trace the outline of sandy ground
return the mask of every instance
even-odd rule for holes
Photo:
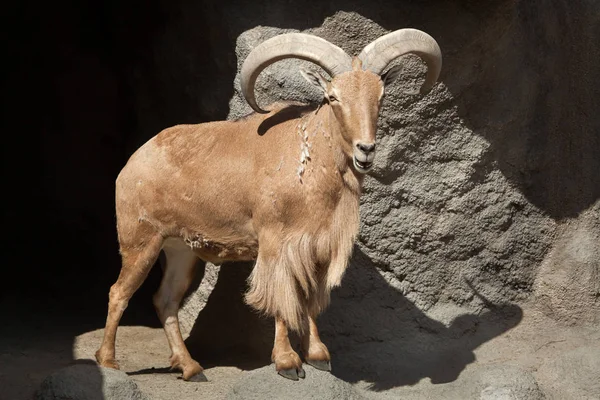
[[[572,327],[560,326],[531,307],[524,306],[523,320],[515,327],[474,349],[474,360],[466,366],[452,383],[435,384],[428,378],[421,379],[417,384],[394,387],[388,390],[375,392],[370,391],[368,382],[354,383],[367,398],[421,398],[424,393],[430,393],[431,398],[436,398],[436,393],[444,393],[444,387],[450,389],[461,385],[463,377],[476,369],[499,364],[517,366],[531,372],[548,399],[575,399],[576,393],[580,393],[574,385],[585,385],[585,374],[590,372],[581,370],[582,378],[576,382],[557,380],[556,371],[545,367],[549,362],[578,349],[600,353],[600,327]],[[86,329],[85,324],[73,326],[68,324],[66,316],[53,319],[51,314],[36,316],[31,314],[25,319],[2,327],[0,347],[0,399],[5,400],[29,399],[44,378],[54,370],[75,363],[90,363],[102,337],[103,329]],[[182,381],[179,373],[169,371],[168,364],[169,351],[165,336],[161,328],[144,326],[120,326],[117,343],[117,357],[123,371],[127,372],[150,399],[196,399],[201,398],[224,399],[232,388],[247,372],[237,367],[227,366],[206,366],[207,383],[191,383]],[[591,399],[600,399],[593,391]],[[48,320],[53,320],[55,324],[49,325]]]

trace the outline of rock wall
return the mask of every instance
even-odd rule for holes
[[[443,303],[481,310],[485,302],[473,294],[469,284],[492,302],[521,301],[529,297],[539,266],[552,245],[558,224],[576,218],[600,199],[599,120],[599,8],[591,0],[573,4],[560,0],[548,0],[535,4],[514,0],[431,2],[337,0],[317,3],[268,0],[253,5],[240,0],[197,2],[104,4],[101,9],[59,7],[32,9],[28,21],[39,30],[14,33],[22,41],[9,48],[23,55],[23,63],[14,65],[13,103],[31,111],[32,135],[12,135],[10,149],[27,149],[31,160],[24,166],[20,152],[9,151],[4,160],[10,165],[23,165],[29,175],[42,180],[37,186],[8,173],[7,182],[21,195],[12,197],[5,216],[16,237],[30,236],[29,227],[44,220],[36,234],[44,238],[31,263],[44,264],[44,258],[63,260],[60,269],[39,268],[37,287],[64,293],[64,287],[99,288],[98,303],[105,308],[105,292],[119,271],[112,201],[115,175],[137,147],[167,126],[237,117],[250,110],[238,93],[237,71],[252,46],[282,31],[304,31],[326,38],[352,54],[383,33],[408,26],[425,30],[438,40],[445,57],[439,84],[425,97],[403,95],[401,88],[417,88],[425,70],[417,57],[408,56],[399,61],[405,65],[403,75],[392,87],[383,106],[378,135],[380,153],[363,197],[360,248],[390,284],[424,311]],[[317,93],[296,73],[300,61],[282,61],[262,73],[258,86],[260,102],[277,99],[314,100]],[[66,241],[71,243],[71,256],[60,258]],[[85,257],[90,276],[78,273]],[[151,280],[155,286],[160,274],[154,270]]]
[[[598,115],[591,115],[591,106],[598,103],[598,86],[591,83],[597,74],[591,54],[598,54],[598,45],[591,40],[598,20],[591,14],[589,26],[578,22],[581,17],[574,9],[566,10],[561,2],[552,2],[538,15],[532,7],[518,2],[499,2],[486,9],[465,4],[444,27],[434,25],[440,11],[433,11],[431,21],[416,26],[436,36],[445,58],[440,83],[426,97],[403,95],[403,89],[419,87],[425,68],[417,57],[407,56],[398,61],[405,65],[403,73],[386,94],[379,122],[377,163],[366,183],[361,208],[362,222],[359,249],[388,284],[425,312],[451,304],[480,312],[488,302],[501,303],[528,299],[540,267],[553,242],[558,223],[590,207],[600,194],[599,161],[592,153],[598,150]],[[357,12],[334,12],[319,25],[302,31],[328,39],[351,54],[358,54],[366,44],[393,29],[415,25],[409,15],[388,29]],[[315,102],[319,95],[297,72],[306,62],[286,59],[267,68],[259,78],[257,89],[259,103],[289,99]],[[241,33],[236,40],[237,69],[254,46],[273,36],[298,29],[287,29],[284,22],[278,27],[259,26]],[[237,74],[228,118],[237,118],[251,111],[240,92]],[[584,216],[592,232],[598,232],[597,212],[591,211]],[[559,37],[563,29],[572,29],[569,38]],[[598,308],[597,298],[592,292],[590,306]],[[597,271],[597,259],[588,264]],[[446,8],[462,7],[455,3]]]
[[[469,127],[468,121],[461,117],[452,92],[443,81],[427,96],[419,98],[403,94],[403,89],[415,89],[423,77],[424,70],[415,56],[405,62],[404,72],[388,91],[380,116],[378,135],[378,152],[374,170],[366,181],[361,207],[362,223],[359,245],[391,285],[425,311],[439,302],[483,306],[481,298],[473,296],[473,292],[465,282],[470,282],[480,289],[482,295],[493,302],[522,300],[530,293],[535,273],[550,245],[555,227],[553,221],[524,197],[498,169],[491,144]],[[364,46],[387,31],[375,23],[355,13],[340,12],[325,20],[322,27],[306,31],[338,43],[350,54],[358,54]],[[264,73],[257,91],[262,104],[291,97],[307,101],[319,94],[298,74],[299,62],[291,60],[272,65]],[[237,44],[238,59],[243,60],[250,50],[263,40],[287,31],[271,28],[257,28],[240,35]],[[248,112],[236,79],[236,95],[232,101],[230,117],[237,117]],[[347,45],[338,32],[361,39]]]
[[[3,217],[11,237],[11,252],[27,257],[1,295],[53,307],[66,315],[97,319],[96,328],[104,325],[108,287],[115,281],[120,267],[114,219],[114,179],[132,152],[162,129],[172,125],[234,118],[250,111],[240,95],[237,70],[252,47],[278,33],[298,30],[324,37],[352,54],[383,33],[406,27],[421,28],[437,39],[445,57],[439,84],[425,97],[403,95],[402,89],[419,87],[425,69],[417,57],[403,57],[404,73],[387,94],[379,125],[377,166],[366,182],[361,209],[361,235],[342,287],[334,292],[332,305],[320,320],[320,329],[334,356],[336,374],[347,380],[411,384],[427,376],[434,382],[449,382],[474,358],[473,349],[519,323],[528,302],[561,324],[597,324],[600,319],[599,259],[600,215],[600,9],[596,1],[538,0],[447,1],[335,0],[324,2],[278,0],[133,1],[129,2],[10,4],[18,23],[8,26],[7,121],[12,124],[3,153],[6,193]],[[259,318],[241,302],[250,265],[227,265],[220,269],[207,265],[204,279],[180,313],[202,365],[207,353],[226,353],[232,347],[268,357],[273,322]],[[261,74],[258,87],[260,104],[274,99],[315,100],[317,94],[298,74],[299,61],[282,61]],[[158,324],[150,299],[161,276],[157,267],[131,302],[122,324]]]
[[[394,373],[382,380],[395,384],[414,383],[426,375],[445,382],[472,360],[471,349],[519,323],[523,313],[518,305],[531,301],[559,322],[574,324],[600,322],[599,259],[600,158],[594,156],[600,149],[600,115],[593,110],[600,104],[599,86],[593,83],[599,77],[598,12],[590,3],[571,7],[559,1],[549,1],[544,8],[508,0],[481,6],[468,2],[437,4],[420,16],[424,6],[407,5],[405,14],[389,10],[398,20],[355,7],[359,11],[332,11],[322,21],[298,30],[298,23],[275,22],[245,30],[236,37],[237,70],[251,49],[268,38],[285,32],[300,31],[323,37],[354,55],[372,40],[392,30],[410,26],[427,31],[439,41],[445,59],[439,84],[426,96],[408,96],[402,90],[418,88],[426,70],[417,56],[407,56],[395,62],[404,64],[403,73],[387,92],[379,122],[376,166],[366,181],[361,205],[362,229],[353,260],[341,288],[333,293],[332,307],[321,317],[321,330],[345,370],[338,373],[346,380],[382,379],[381,372],[375,378],[372,371],[404,371],[400,382]],[[259,105],[278,100],[317,101],[319,95],[298,73],[299,66],[317,68],[303,61],[285,60],[269,66],[258,79],[257,90]],[[211,305],[188,341],[192,344],[211,342],[211,348],[243,345],[244,341],[229,335],[222,341],[224,329],[201,334],[208,321],[204,316],[231,313],[231,305]],[[248,314],[237,310],[227,323],[255,329],[258,336],[271,334],[268,322],[249,323]],[[243,99],[236,74],[228,118],[237,118],[251,111]],[[192,316],[205,305],[195,294],[181,312]],[[245,290],[241,279],[225,292],[232,294]],[[448,350],[448,341],[468,337]],[[241,295],[230,295],[231,301],[241,303]],[[258,341],[246,339],[245,343],[254,349]],[[269,341],[265,339],[263,352],[268,352]]]

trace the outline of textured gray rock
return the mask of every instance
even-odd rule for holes
[[[594,206],[585,212],[577,219],[569,221],[562,226],[554,246],[540,269],[536,282],[535,292],[536,302],[546,314],[560,322],[570,324],[600,324],[600,200]]]
[[[306,378],[294,381],[283,378],[276,373],[273,364],[247,373],[234,386],[226,398],[230,400],[239,400],[288,399],[292,400],[301,399],[328,400],[339,399],[358,400],[365,399],[352,385],[337,378],[328,372],[319,371],[305,364]]]
[[[280,29],[276,19],[236,34],[237,71],[250,51],[261,42],[281,33],[301,31],[323,37],[355,56],[371,41],[390,31],[412,25],[431,33],[439,42],[445,59],[440,81],[427,96],[410,96],[403,92],[419,87],[426,69],[418,57],[409,55],[395,62],[405,65],[401,77],[390,87],[380,113],[376,166],[366,181],[361,207],[361,231],[355,254],[341,288],[334,292],[332,305],[320,320],[320,330],[334,357],[334,373],[349,381],[368,380],[380,389],[418,382],[422,377],[449,383],[474,359],[473,349],[519,323],[523,312],[510,302],[525,302],[534,291],[550,311],[568,319],[568,309],[578,309],[576,320],[590,320],[589,304],[597,306],[597,292],[594,285],[599,263],[588,243],[593,243],[598,232],[593,205],[600,195],[599,162],[592,149],[599,147],[596,132],[600,122],[594,110],[593,76],[600,77],[589,54],[599,55],[598,46],[573,16],[587,12],[584,6],[565,16],[564,22],[581,41],[555,41],[555,15],[564,15],[563,3],[555,0],[541,13],[526,3],[498,2],[488,6],[469,6],[468,12],[454,13],[456,5],[441,5],[421,20],[421,6],[404,5],[401,13],[389,8],[390,16],[370,13],[371,8],[387,9],[384,3],[355,8],[360,12],[334,12],[312,24],[302,20],[287,24],[300,29]],[[262,106],[278,100],[318,101],[319,93],[298,73],[299,67],[319,68],[300,60],[284,60],[268,67],[259,77],[256,87],[258,101]],[[212,320],[206,316],[195,341],[215,347],[236,328],[201,332]],[[233,120],[251,112],[241,94],[237,73],[228,118]],[[227,322],[254,333],[247,338],[262,337],[265,349],[269,346],[263,325],[251,325],[244,316],[240,324],[235,317]],[[577,264],[580,272],[556,273],[551,271],[571,271],[562,261],[579,252],[584,248],[587,261]],[[570,95],[580,112],[567,112],[557,99]],[[241,7],[232,12],[248,27],[257,26]],[[281,3],[266,2],[270,16],[284,13]],[[548,46],[559,50],[543,55],[544,63],[531,55]],[[567,85],[558,76],[569,73],[580,78]],[[562,225],[568,220],[578,227],[576,235]],[[549,255],[557,234],[563,238],[553,254]],[[446,26],[449,13],[456,16],[450,33]],[[572,63],[562,63],[561,51],[570,56]],[[211,312],[217,323],[224,312]],[[241,302],[241,298],[230,296],[231,302]]]
[[[469,280],[489,301],[500,302],[525,299],[530,293],[536,270],[551,244],[554,222],[525,198],[506,178],[493,160],[493,151],[488,141],[472,129],[460,114],[452,93],[443,80],[425,97],[404,95],[405,90],[415,89],[423,77],[425,69],[418,57],[408,56],[396,62],[405,64],[403,73],[387,93],[381,112],[378,135],[378,152],[374,170],[366,181],[361,209],[362,219],[360,238],[361,249],[385,275],[389,285],[397,289],[418,307],[427,310],[440,301],[470,306],[473,310],[481,310],[484,304],[464,282]],[[257,98],[261,105],[284,99],[311,101],[318,99],[318,92],[303,80],[298,71],[301,65],[310,65],[302,61],[285,60],[268,67],[258,79]],[[305,31],[325,38],[340,46],[354,56],[369,42],[388,32],[374,22],[355,13],[338,12],[319,27]],[[252,48],[268,38],[290,31],[268,27],[259,27],[243,33],[237,41],[238,68]],[[250,111],[241,94],[238,75],[235,80],[235,95],[230,103],[230,118],[236,118]]]
[[[318,7],[268,0],[258,5],[229,7],[227,23],[214,21],[228,34],[206,36],[227,80],[218,96],[230,90],[230,82],[252,48],[270,37],[287,32],[307,32],[323,37],[355,56],[367,43],[392,30],[412,26],[430,33],[441,44],[444,60],[440,82],[427,96],[408,96],[403,91],[418,88],[426,70],[418,57],[408,56],[395,62],[405,65],[401,76],[389,89],[380,114],[376,166],[366,181],[361,207],[361,233],[351,265],[341,287],[333,293],[332,305],[319,321],[322,337],[332,351],[334,375],[351,382],[366,381],[379,391],[428,380],[451,385],[474,360],[474,349],[518,324],[524,314],[516,304],[534,298],[554,319],[568,323],[597,323],[598,295],[597,217],[600,194],[599,119],[598,109],[599,51],[597,36],[598,9],[590,3],[571,4],[560,0],[549,0],[542,9],[526,2],[496,1],[489,3],[441,2],[424,10],[424,4],[383,1],[319,3]],[[241,294],[248,269],[220,273],[219,283],[215,284],[218,267],[207,272],[207,283],[188,299],[180,315],[186,330],[192,327],[188,345],[198,345],[199,356],[244,345],[268,358],[273,326],[244,308]],[[256,85],[258,103],[264,106],[275,100],[317,101],[320,94],[299,75],[299,67],[318,68],[300,60],[282,60],[263,71]],[[170,28],[160,42],[159,74],[168,77],[163,84],[184,79],[188,62],[202,64],[202,58],[187,56],[197,43],[183,40],[173,59],[167,48],[198,26],[194,18],[186,17]],[[236,119],[251,111],[242,97],[236,73],[227,118]],[[192,89],[185,92],[199,108],[211,110],[213,95],[201,92],[188,70]],[[513,386],[490,383],[471,396],[512,396]],[[160,114],[143,109],[139,116],[143,126],[158,126]],[[189,5],[184,15],[212,15],[199,5]],[[177,108],[178,98],[165,96],[157,101],[166,107]],[[197,322],[194,317],[204,308]]]
[[[124,399],[137,400],[144,400],[148,398],[139,391],[136,383],[123,372],[90,364],[78,364],[61,369],[48,376],[42,383],[36,394],[36,400],[120,400]]]
[[[538,370],[537,374],[544,377],[548,393],[554,399],[564,399],[595,400],[600,398],[600,381],[599,377],[600,365],[600,346],[595,345],[581,348],[562,354],[553,359],[547,360]]]
[[[201,279],[201,281],[196,289],[189,294],[184,300],[178,314],[182,334],[184,338],[188,336],[192,329],[201,310],[205,307],[209,297],[216,285],[219,273],[219,267],[214,265],[211,263],[206,263]]]
[[[372,399],[395,399],[418,400],[441,399],[450,400],[545,400],[546,396],[539,386],[532,374],[521,368],[511,365],[499,364],[497,365],[484,365],[468,369],[462,373],[458,379],[444,385],[438,385],[421,382],[415,386],[399,387],[383,393],[370,393]]]
[[[532,375],[526,371],[516,367],[502,365],[478,369],[474,375],[469,379],[473,381],[466,386],[472,389],[472,395],[463,397],[484,400],[541,400],[545,399],[544,393],[540,390],[536,381]]]

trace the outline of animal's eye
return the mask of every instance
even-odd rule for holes
[[[329,101],[332,102],[337,102],[338,100],[335,96],[331,95],[327,96],[329,97]]]

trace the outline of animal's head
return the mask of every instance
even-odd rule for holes
[[[353,70],[335,76],[330,82],[317,72],[301,70],[302,75],[310,82],[322,90],[324,96],[323,100],[329,104],[340,129],[341,139],[340,143],[345,153],[352,158],[355,168],[362,173],[366,173],[371,168],[375,155],[375,137],[380,106],[383,98],[385,85],[391,83],[398,75],[401,67],[395,67],[382,76],[375,74],[369,70],[362,70],[362,62],[359,58],[355,57],[352,64]]]
[[[371,170],[375,154],[375,136],[379,111],[386,86],[395,80],[400,72],[400,66],[394,67],[384,72],[389,64],[396,58],[408,53],[419,55],[428,64],[428,72],[420,91],[423,94],[428,92],[437,80],[441,69],[441,51],[435,40],[424,32],[413,29],[401,29],[379,38],[367,46],[358,57],[352,58],[338,47],[323,39],[310,35],[298,33],[285,34],[269,39],[255,48],[246,59],[241,69],[241,85],[244,96],[249,104],[258,113],[268,113],[258,106],[254,94],[254,88],[256,80],[261,71],[269,65],[284,58],[298,58],[310,61],[320,66],[332,77],[331,82],[315,71],[300,70],[304,77],[323,92],[323,101],[328,103],[339,128],[342,149],[353,161],[355,169],[362,174]]]

